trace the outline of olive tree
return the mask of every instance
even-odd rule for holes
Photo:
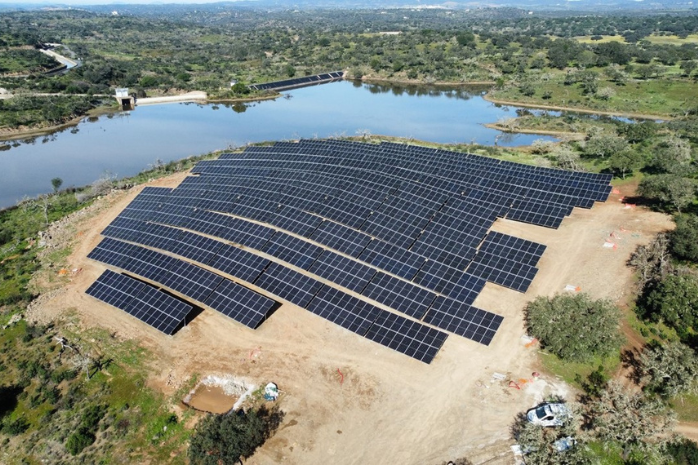
[[[626,458],[632,451],[652,452],[657,444],[663,441],[667,432],[671,429],[675,420],[675,413],[660,399],[647,396],[643,391],[631,392],[615,381],[611,381],[598,398],[594,400],[590,406],[589,411],[593,436],[606,444],[616,443],[622,445]]]
[[[595,356],[606,356],[620,347],[621,339],[619,330],[620,310],[609,301],[592,299],[584,293],[575,295],[557,295],[552,298],[542,296],[529,303],[525,311],[526,324],[530,333],[539,340],[544,348],[564,360],[585,361]]]
[[[677,340],[663,344],[656,343],[645,347],[640,357],[641,372],[646,381],[646,389],[665,397],[671,397],[681,393],[692,392],[696,391],[696,380],[698,376],[698,359],[693,349]]]

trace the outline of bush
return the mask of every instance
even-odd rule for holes
[[[77,455],[83,451],[87,447],[94,443],[96,438],[91,432],[84,428],[80,428],[77,432],[73,433],[68,439],[66,443],[66,448],[71,455]]]
[[[606,356],[620,347],[621,339],[619,328],[620,311],[610,302],[602,300],[593,300],[585,293],[575,295],[557,295],[553,298],[539,297],[527,305],[525,317],[529,332],[540,341],[544,348],[562,359],[578,361],[586,361],[595,356]]]
[[[198,423],[191,439],[188,453],[191,464],[203,464],[236,463],[242,458],[246,458],[252,455],[257,447],[261,446],[281,421],[282,415],[280,411],[268,411],[263,408],[257,411],[252,410],[245,414],[241,412],[221,415],[210,415]]]
[[[698,446],[695,442],[685,438],[681,438],[666,444],[666,450],[669,455],[674,458],[676,465],[690,465],[698,463]]]
[[[698,263],[698,217],[694,215],[683,215],[676,218],[676,226],[675,230],[669,233],[671,253],[677,258]]]

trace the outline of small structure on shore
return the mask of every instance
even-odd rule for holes
[[[135,108],[136,99],[135,94],[129,95],[128,88],[117,88],[115,91],[115,97],[117,101],[120,105],[123,110],[131,110]]]

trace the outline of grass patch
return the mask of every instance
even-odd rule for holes
[[[540,358],[544,368],[547,372],[559,377],[567,383],[581,389],[582,387],[577,380],[580,378],[585,381],[590,374],[600,366],[603,366],[603,372],[608,375],[614,372],[620,366],[620,352],[616,352],[604,358],[596,357],[585,363],[563,360],[556,356],[547,352],[541,351]]]
[[[691,34],[684,38],[680,38],[675,35],[650,35],[645,39],[654,44],[667,45],[674,45],[693,44],[698,43],[698,34]]]
[[[609,35],[602,35],[600,40],[593,40],[590,35],[585,36],[580,36],[573,38],[581,43],[596,44],[613,42],[626,43],[625,37],[618,35],[613,36]]]
[[[674,397],[670,400],[670,404],[676,413],[679,421],[694,422],[698,422],[698,393],[694,394],[685,394]]]

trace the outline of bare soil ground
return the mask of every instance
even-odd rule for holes
[[[506,220],[497,220],[493,229],[548,245],[539,265],[539,273],[525,295],[489,283],[474,304],[506,317],[489,348],[457,336],[451,336],[430,366],[368,341],[291,304],[285,304],[255,332],[207,309],[173,337],[166,336],[131,317],[83,294],[105,267],[85,257],[100,240],[100,232],[140,190],[142,186],[104,199],[104,207],[92,216],[78,220],[69,268],[83,268],[64,289],[34,308],[30,316],[42,320],[56,319],[69,308],[76,309],[84,327],[102,326],[123,339],[136,339],[153,353],[151,385],[169,395],[192,374],[227,373],[253,380],[259,385],[274,380],[282,392],[279,403],[286,416],[279,430],[246,464],[331,464],[434,464],[468,455],[477,463],[514,464],[509,429],[516,414],[531,407],[553,392],[573,397],[563,382],[545,374],[535,380],[531,375],[538,365],[536,349],[523,344],[522,308],[537,295],[554,295],[570,283],[595,297],[622,301],[633,277],[625,262],[638,244],[647,243],[655,233],[670,228],[671,218],[639,208],[624,208],[617,194],[590,210],[576,209],[557,231]],[[175,187],[185,175],[179,174],[148,184]],[[616,249],[602,247],[613,232]],[[494,372],[504,374],[504,381],[493,379]],[[508,387],[512,379],[519,387]]]

